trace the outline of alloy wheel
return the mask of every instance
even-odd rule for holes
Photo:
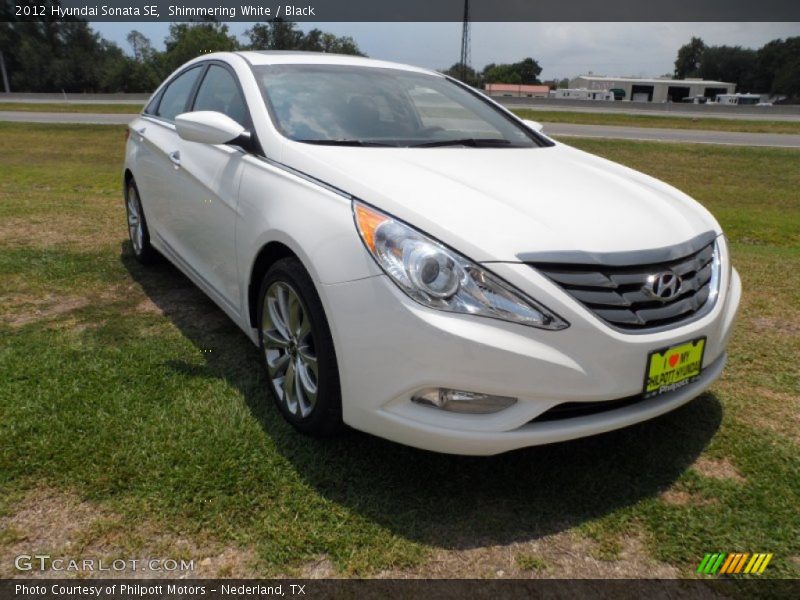
[[[316,403],[318,390],[318,362],[314,342],[313,332],[308,312],[297,292],[287,282],[275,281],[267,290],[263,306],[262,325],[263,344],[268,372],[279,400],[289,412],[299,418],[304,418],[311,414]]]
[[[143,246],[144,235],[142,221],[139,206],[139,199],[135,188],[131,186],[128,191],[127,206],[127,217],[129,233],[131,241],[134,251],[137,255],[141,253]]]

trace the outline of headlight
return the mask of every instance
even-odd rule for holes
[[[724,235],[719,235],[714,242],[713,252],[711,264],[712,268],[709,284],[710,293],[707,302],[707,306],[713,306],[722,290],[721,287],[723,271],[723,246],[725,246],[725,254],[727,258],[725,266],[725,279],[729,286],[731,281],[732,267],[732,262],[728,253],[727,241]]]
[[[568,327],[568,323],[547,309],[475,263],[410,227],[377,210],[357,201],[353,201],[353,209],[357,228],[367,248],[379,265],[406,294],[421,304],[436,309],[495,318],[549,330],[559,330]]]

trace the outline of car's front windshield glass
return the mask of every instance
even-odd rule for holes
[[[435,147],[448,146],[497,147],[529,147],[547,145],[544,141],[477,96],[443,77],[396,69],[331,65],[273,65],[253,68],[276,127],[288,138],[308,143],[338,145]]]

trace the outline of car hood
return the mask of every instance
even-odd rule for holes
[[[552,147],[507,149],[455,147],[439,148],[372,148],[321,146],[288,142],[281,153],[281,162],[348,193],[412,225],[479,262],[515,262],[582,253],[632,252],[678,245],[709,231],[719,232],[719,225],[701,205],[671,186],[628,168],[559,143]]]

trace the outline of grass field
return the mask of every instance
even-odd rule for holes
[[[583,112],[519,109],[513,108],[513,112],[523,118],[546,123],[564,123],[594,125],[605,125],[637,127],[719,131],[730,131],[754,133],[800,134],[800,121],[780,121],[727,119],[710,117],[686,117],[678,116]]]
[[[665,115],[632,115],[609,113],[534,110],[513,108],[513,111],[521,117],[545,123],[567,123],[593,125],[608,125],[636,127],[745,132],[754,133],[773,133],[800,134],[800,121],[792,121],[740,120],[705,117],[690,118]],[[88,104],[66,103],[4,103],[0,104],[0,111],[59,112],[134,114],[142,110],[142,104]]]
[[[114,114],[137,114],[142,110],[144,103],[133,104],[113,103],[80,103],[60,102],[34,103],[12,102],[0,102],[0,111],[48,112],[69,113],[91,113]]]
[[[13,576],[13,557],[19,553],[128,558],[156,556],[195,559],[198,576],[323,575],[485,577],[690,577],[705,552],[773,552],[775,557],[762,577],[800,577],[800,219],[799,151],[572,139],[573,144],[663,178],[690,193],[715,213],[726,229],[745,292],[725,374],[710,392],[674,413],[629,429],[587,439],[486,458],[454,457],[413,450],[358,433],[322,442],[297,435],[267,402],[257,350],[214,305],[170,265],[145,270],[131,258],[119,185],[124,129],[115,127],[0,124],[0,296],[0,373],[0,577]]]

